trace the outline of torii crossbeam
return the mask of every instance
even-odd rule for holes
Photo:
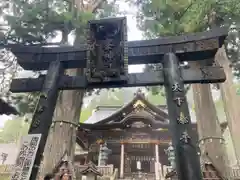
[[[176,168],[179,180],[202,180],[199,158],[195,145],[191,143],[191,119],[189,113],[188,106],[184,91],[184,84],[201,83],[219,83],[224,82],[226,78],[223,69],[218,66],[213,66],[213,60],[217,50],[221,47],[228,32],[227,28],[220,28],[205,32],[175,37],[167,37],[151,40],[137,41],[127,42],[126,22],[126,18],[114,18],[112,19],[106,19],[90,21],[88,25],[88,40],[86,45],[74,46],[44,47],[34,46],[12,45],[11,49],[17,58],[20,65],[27,70],[47,70],[47,74],[38,78],[14,79],[11,85],[11,92],[28,92],[41,91],[39,102],[35,111],[30,129],[29,134],[42,134],[36,158],[33,158],[34,162],[33,169],[28,172],[31,174],[30,180],[35,180],[51,124],[59,90],[125,87],[136,86],[164,85],[166,90],[168,110],[172,132],[172,136],[176,159]],[[128,65],[137,64],[155,64],[160,62],[164,68],[157,71],[128,74]],[[87,73],[82,76],[72,76],[64,75],[64,69],[71,68],[86,68]],[[199,68],[195,67],[186,68],[179,66],[182,61],[197,61],[203,65]]]

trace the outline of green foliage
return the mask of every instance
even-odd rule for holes
[[[239,10],[240,5],[240,1],[236,0],[220,0],[222,1],[210,0],[195,1],[189,0],[167,0],[169,1],[161,0],[154,0],[150,1],[146,0],[137,0],[137,5],[140,11],[138,13],[138,24],[140,28],[145,32],[146,37],[158,36],[175,35],[190,32],[202,31],[213,26],[228,25],[235,21],[239,20],[240,13]]]
[[[16,107],[21,115],[23,115],[27,113],[33,113],[36,107],[38,101],[39,93],[40,92],[35,92],[37,93],[27,93],[13,94],[11,97],[11,102],[16,105]]]
[[[115,88],[117,89],[109,89],[101,91],[99,95],[96,95],[94,99],[91,102],[89,106],[93,109],[95,109],[97,105],[106,106],[120,106],[124,104],[124,93],[125,93],[123,89],[119,89]]]
[[[137,13],[138,22],[138,26],[144,33],[146,39],[157,38],[155,37],[166,36],[179,35],[189,33],[203,31],[216,26],[228,26],[233,23],[239,21],[240,17],[240,0],[200,0],[202,1],[194,0],[150,0],[136,0],[131,2],[138,6],[139,11]],[[162,91],[160,87],[156,88],[149,88],[155,94]],[[239,66],[235,66],[235,70],[239,71]]]
[[[120,5],[116,4],[116,0],[112,0],[114,1],[108,1],[110,2],[106,1],[104,2],[101,9],[98,9],[98,10],[96,14],[96,18],[98,18],[113,17],[120,13],[119,6]]]
[[[6,44],[8,42],[14,43],[31,44],[47,43],[56,36],[57,32],[61,31],[62,35],[61,43],[66,43],[68,40],[68,36],[73,30],[76,35],[76,42],[81,42],[85,40],[85,35],[84,37],[87,21],[95,18],[97,14],[87,11],[78,11],[71,1],[65,0],[35,0],[31,1],[25,0],[9,0],[0,4],[0,16],[3,16],[4,19],[10,27],[10,29],[6,34],[4,39]],[[11,96],[13,103],[16,104],[19,110],[22,114],[29,113],[33,112],[37,103],[38,93],[23,93]],[[99,17],[105,17],[109,15],[112,15],[118,11],[118,7],[113,3],[109,3],[105,2],[100,10],[98,8],[97,15]]]
[[[93,109],[89,107],[87,108],[83,108],[81,111],[80,118],[80,122],[83,122],[87,120],[92,114]]]
[[[162,88],[159,92],[158,90],[156,94],[150,93],[148,94],[146,98],[147,98],[148,101],[155,105],[166,105],[166,100],[165,95],[163,91],[163,90]]]
[[[63,33],[68,35],[72,30],[77,29],[83,29],[83,27],[90,18],[91,20],[94,16],[91,12],[79,12],[78,14],[76,9],[69,1],[61,0],[57,1],[51,0],[44,0],[24,1],[24,3],[20,0],[10,0],[10,3],[13,4],[13,9],[15,10],[13,14],[9,13],[4,13],[3,16],[6,21],[7,21],[11,28],[6,38],[9,40],[26,44],[39,43],[47,43],[47,39],[56,35],[56,31],[60,31]]]

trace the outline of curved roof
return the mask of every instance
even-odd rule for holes
[[[156,106],[152,104],[145,98],[143,93],[137,92],[132,100],[128,103],[122,107],[118,106],[106,106],[98,107],[91,117],[83,123],[79,123],[78,130],[78,134],[77,143],[82,147],[87,148],[89,144],[88,145],[88,141],[84,142],[87,138],[88,134],[92,135],[97,136],[94,132],[93,134],[92,131],[97,130],[101,131],[104,130],[110,131],[108,130],[130,129],[134,131],[139,129],[141,132],[145,131],[149,132],[150,131],[158,131],[165,130],[169,129],[169,118],[167,112],[167,106]],[[196,125],[194,122],[192,126],[196,131]]]
[[[112,121],[115,120],[120,119],[118,118],[124,116],[124,112],[126,114],[128,114],[130,110],[130,112],[134,111],[137,105],[136,104],[137,102],[142,103],[143,107],[145,104],[145,107],[149,110],[153,112],[163,121],[167,120],[168,119],[168,115],[164,110],[159,108],[152,104],[148,101],[146,99],[144,95],[144,94],[139,91],[138,91],[132,101],[131,101],[119,109],[115,112],[113,113],[109,116],[102,120],[97,122],[96,124],[104,124]]]
[[[135,96],[130,102],[125,105],[121,107],[117,106],[110,106],[98,107],[96,111],[94,112],[90,118],[83,123],[79,123],[80,127],[88,129],[102,130],[106,129],[115,128],[126,128],[130,121],[132,122],[137,121],[141,121],[157,128],[162,127],[167,127],[169,123],[168,116],[167,111],[166,113],[166,108],[163,108],[164,106],[159,107],[152,104],[148,101],[146,99],[144,95],[144,94],[139,91],[138,91]]]
[[[140,121],[144,123],[148,124],[152,126],[156,125],[160,125],[164,126],[165,125],[167,126],[169,124],[167,120],[162,118],[163,117],[159,117],[159,118],[157,121],[153,115],[145,111],[140,111],[142,112],[133,112],[128,115],[123,119],[120,122],[120,123],[128,125],[132,124],[132,123]]]

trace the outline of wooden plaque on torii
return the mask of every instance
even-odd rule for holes
[[[176,159],[176,171],[180,180],[201,180],[202,176],[196,147],[191,142],[191,120],[184,91],[184,84],[201,83],[219,83],[224,82],[226,78],[222,67],[214,66],[213,59],[217,51],[223,44],[228,31],[227,28],[220,28],[205,32],[173,37],[167,37],[150,40],[127,42],[126,22],[126,18],[115,18],[89,21],[89,35],[88,43],[78,46],[70,46],[48,47],[17,45],[11,45],[11,50],[18,60],[18,62],[25,70],[47,70],[47,75],[36,78],[13,79],[11,86],[11,92],[27,92],[42,91],[34,114],[29,132],[31,134],[42,134],[42,136],[34,167],[31,176],[31,180],[35,180],[41,160],[42,153],[43,153],[57,99],[58,91],[63,90],[103,88],[142,86],[164,85],[166,90],[168,110],[170,118],[170,123],[172,131],[172,136]],[[138,64],[155,64],[162,63],[163,68],[157,71],[128,74],[127,69],[127,65]],[[71,68],[87,68],[87,74],[82,76],[73,76],[64,75],[64,69]],[[198,68],[191,67],[187,69],[179,65],[185,61],[205,61],[205,65]],[[106,128],[99,125],[96,129]]]

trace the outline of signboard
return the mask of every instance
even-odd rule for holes
[[[95,21],[96,20],[89,21],[88,28],[88,36],[87,65],[87,69],[88,81],[93,83],[96,82],[103,82],[122,81],[122,78],[127,78],[125,77],[128,72],[127,67],[128,69],[128,59],[127,36],[127,31],[126,18],[115,18],[111,19],[103,19]]]
[[[12,175],[11,180],[29,180],[30,178],[31,172],[34,162],[35,158],[38,148],[41,137],[41,134],[30,134],[26,136],[23,136],[21,142],[20,146],[20,150],[19,152],[15,163],[14,170]]]

